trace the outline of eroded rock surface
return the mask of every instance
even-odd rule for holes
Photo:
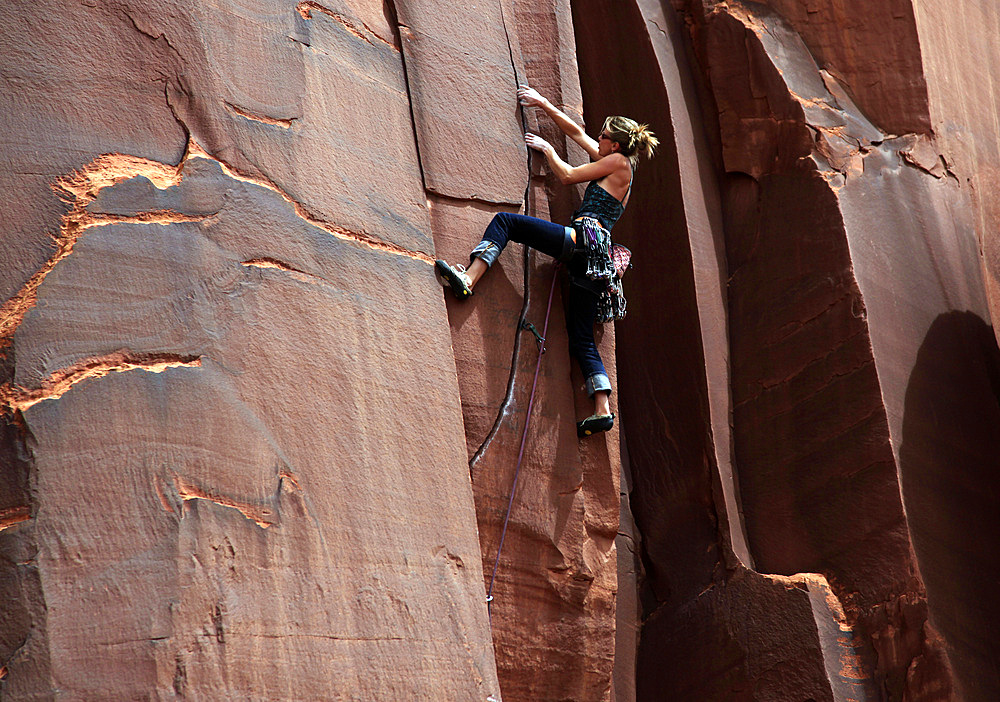
[[[378,8],[276,2],[180,8],[103,3],[3,8],[4,44],[18,49],[3,93],[18,93],[20,105],[8,105],[11,168],[5,170],[14,229],[5,231],[4,308],[6,434],[4,512],[3,696],[9,698],[418,699],[500,699],[483,587],[479,544],[447,314],[431,272],[432,234],[395,19]]]
[[[646,102],[659,98],[670,116],[676,163],[665,166],[665,221],[685,225],[636,258],[655,261],[657,277],[683,281],[642,285],[639,313],[618,330],[624,425],[635,482],[632,503],[649,559],[638,680],[640,700],[672,688],[684,699],[993,699],[1000,687],[989,628],[999,620],[991,598],[981,596],[975,583],[995,578],[994,540],[960,557],[956,540],[972,518],[988,529],[984,503],[966,493],[967,514],[954,509],[964,483],[992,495],[994,481],[980,472],[986,455],[996,462],[996,351],[981,266],[988,274],[989,205],[976,184],[996,136],[983,126],[995,109],[976,110],[952,67],[970,58],[948,46],[962,21],[912,2],[868,8],[831,3],[673,2],[676,14],[642,1],[616,19],[634,23],[622,32],[651,38],[607,64],[595,49],[589,69],[635,76]],[[716,183],[698,183],[698,152],[714,162],[724,228],[701,216]],[[714,420],[712,383],[722,377],[731,394],[732,436]],[[604,111],[630,98],[608,86],[586,88],[586,104]],[[663,321],[656,352],[646,305],[658,305],[665,289],[673,322]],[[963,387],[977,407],[971,414],[955,394],[941,392],[932,411],[929,388],[936,382]],[[612,18],[598,4],[579,1],[578,32],[594,14],[596,31]],[[717,290],[698,281],[709,280],[713,264],[724,284],[725,325],[720,327]],[[767,627],[740,615],[735,602],[750,598]],[[892,97],[872,73],[896,65]],[[699,106],[708,134],[691,134],[686,125]],[[967,13],[994,22],[996,11],[971,2]],[[815,647],[815,654],[799,660],[795,641]],[[968,593],[961,608],[952,605],[956,586]],[[927,71],[916,58],[922,53],[936,57]],[[943,486],[945,474],[961,479],[952,491]],[[966,371],[944,371],[950,357]],[[693,75],[694,86],[670,77]],[[659,378],[648,382],[657,359]]]
[[[991,1],[847,3],[840,0],[500,1],[452,7],[436,0],[229,0],[199,4],[85,1],[3,5],[3,254],[0,258],[0,471],[0,694],[4,699],[721,700],[991,701],[999,698],[997,471],[1000,452],[997,208],[990,191],[1000,169],[995,99],[999,11]],[[594,131],[609,113],[647,121],[663,141],[658,158],[641,166],[615,238],[633,250],[628,319],[597,336],[616,387],[617,430],[581,443],[572,423],[592,410],[565,344],[561,274],[550,260],[512,244],[466,303],[444,296],[430,273],[435,256],[461,263],[495,212],[520,211],[566,223],[582,189],[562,187],[522,145],[522,129],[538,131],[574,164],[586,157],[543,117],[514,103],[517,82],[529,82]],[[528,412],[539,347],[519,321],[543,328],[552,301],[534,404]],[[526,423],[524,459],[512,501],[511,487]]]
[[[435,254],[460,262],[494,213],[521,209],[529,180],[531,213],[566,218],[578,196],[529,170],[515,85],[530,80],[582,113],[568,4],[523,8],[509,2],[449,9],[436,2],[228,2],[194,6],[114,2],[5,6],[0,15],[12,58],[3,75],[9,168],[4,169],[5,211],[2,324],[5,477],[0,508],[4,597],[1,656],[4,697],[307,699],[608,699],[612,683],[619,496],[616,439],[578,444],[573,422],[588,413],[579,372],[570,370],[558,288],[529,447],[489,617],[486,593],[523,426],[537,350],[530,337],[513,353],[522,307],[540,327],[555,267],[512,246],[470,305],[448,306],[430,271]],[[613,370],[613,333],[601,345]]]

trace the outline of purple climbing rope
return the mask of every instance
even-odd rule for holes
[[[490,609],[493,599],[492,593],[498,569],[501,554],[511,514],[523,459],[526,440],[530,422],[538,379],[547,336],[547,331],[557,277],[557,274],[561,264],[557,263],[554,269],[539,348],[538,358],[524,424],[518,457],[505,518],[495,561],[487,594],[488,613],[492,616]]]
[[[511,514],[523,458],[526,441],[545,344],[553,297],[558,271],[561,265],[557,262],[553,270],[553,275],[539,347],[538,357],[513,481],[496,557],[487,594],[488,613],[491,621],[492,594],[502,550]],[[470,463],[470,468],[480,457],[498,429],[508,403],[512,397],[520,339],[519,335],[514,350],[514,356],[508,388],[508,392],[493,428]],[[525,300],[518,327],[518,336],[525,327],[524,322],[530,298],[529,277],[529,250],[525,247],[524,267],[525,293]],[[516,86],[521,84],[504,15],[503,2],[500,6],[501,19],[507,39],[511,64]],[[528,179],[525,190],[525,214],[531,214],[531,201],[530,196],[532,172],[532,152],[527,148],[527,159]],[[519,104],[522,131],[527,133],[527,122],[524,106]]]

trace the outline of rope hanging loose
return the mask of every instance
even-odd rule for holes
[[[530,263],[529,248],[524,246],[524,300],[518,322],[518,330],[531,331],[538,344],[538,356],[511,489],[496,556],[486,597],[490,619],[495,581],[515,498],[537,386],[538,377],[545,348],[545,343],[555,287],[560,263],[555,264],[542,333],[538,333],[534,325],[527,321],[526,316],[530,301],[530,290],[529,283]],[[511,371],[506,396],[493,427],[470,462],[470,470],[480,458],[498,430],[508,407],[513,398],[516,370],[520,349],[520,333],[518,333],[515,342]],[[534,215],[531,202],[532,152],[527,148],[527,181],[524,195],[525,215]],[[511,65],[517,86],[520,82],[502,2],[500,6],[501,19],[507,39]],[[527,118],[524,106],[519,104],[522,132],[527,132]]]
[[[508,504],[496,557],[486,598],[489,610],[493,600],[493,591],[500,559],[511,514],[523,459],[526,442],[535,396],[540,369],[545,347],[545,343],[555,287],[558,279],[557,273],[560,266],[556,264],[550,289],[542,333],[540,337],[538,357],[523,429],[519,452]]]

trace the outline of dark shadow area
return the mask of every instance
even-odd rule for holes
[[[691,623],[698,639],[683,641],[664,633],[675,630],[693,601],[722,578],[723,568],[713,484],[714,464],[705,359],[688,222],[686,218],[681,168],[692,168],[690,151],[683,157],[676,146],[668,86],[650,39],[650,32],[636,4],[593,0],[572,0],[579,70],[588,133],[595,137],[608,115],[623,115],[648,124],[661,141],[656,157],[637,166],[629,205],[613,232],[614,240],[632,249],[634,266],[624,278],[629,315],[615,326],[621,442],[628,447],[627,463],[631,489],[628,499],[641,544],[639,586],[641,623],[634,690],[635,700],[690,699],[702,676],[677,674],[700,669],[699,660],[709,648],[719,653],[714,662],[741,678],[738,645],[714,640],[717,631],[707,632],[701,621]],[[675,109],[699,111],[698,105],[684,104]],[[618,619],[621,629],[639,624]],[[616,679],[616,689],[621,697],[621,679]],[[691,118],[699,126],[702,122],[700,115]],[[731,677],[721,684],[730,690]],[[728,644],[733,655],[722,655]]]
[[[729,304],[735,451],[748,538],[760,572],[790,575],[801,572],[821,572],[850,592],[864,593],[862,606],[890,600],[909,580],[902,510],[899,503],[896,469],[865,317],[858,312],[862,304],[836,199],[823,179],[807,169],[802,172],[766,176],[756,182],[735,176],[728,181],[726,202],[732,209],[727,219],[744,222],[726,233],[731,271]],[[876,578],[870,561],[874,555],[882,565]]]
[[[628,207],[613,232],[614,240],[632,249],[634,266],[624,279],[629,315],[615,326],[621,430],[628,445],[633,485],[630,503],[644,543],[643,554],[647,576],[643,589],[644,617],[660,606],[675,606],[692,598],[710,584],[719,558],[716,518],[712,496],[710,429],[705,370],[690,245],[687,236],[677,150],[673,137],[669,101],[644,21],[633,4],[590,0],[576,0],[572,3],[585,117],[589,133],[596,136],[606,116],[620,114],[649,124],[662,142],[654,160],[639,162]]]
[[[1000,354],[992,328],[972,312],[950,312],[935,319],[918,352],[905,397],[900,464],[903,499],[912,541],[927,592],[931,624],[945,637],[948,654],[964,699],[968,702],[991,702],[1000,699],[1000,554]]]

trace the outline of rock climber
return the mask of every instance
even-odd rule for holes
[[[610,408],[611,385],[594,339],[594,325],[599,317],[604,321],[614,318],[611,283],[614,270],[610,257],[610,231],[623,212],[629,198],[634,170],[640,156],[651,159],[659,142],[647,126],[621,116],[608,117],[596,140],[587,135],[584,129],[531,87],[522,84],[516,92],[521,105],[541,108],[566,135],[582,147],[593,160],[585,165],[571,166],[562,159],[549,142],[532,133],[524,134],[525,145],[544,154],[551,169],[563,184],[589,182],[579,209],[573,215],[572,226],[568,227],[530,216],[506,213],[497,214],[486,229],[482,241],[471,251],[469,268],[436,260],[436,272],[443,285],[449,286],[458,299],[468,299],[478,281],[496,260],[509,240],[518,242],[549,255],[567,266],[570,282],[565,309],[570,354],[576,358],[586,379],[586,390],[594,402],[594,414],[577,423],[578,436],[584,437],[613,428],[614,416]]]

